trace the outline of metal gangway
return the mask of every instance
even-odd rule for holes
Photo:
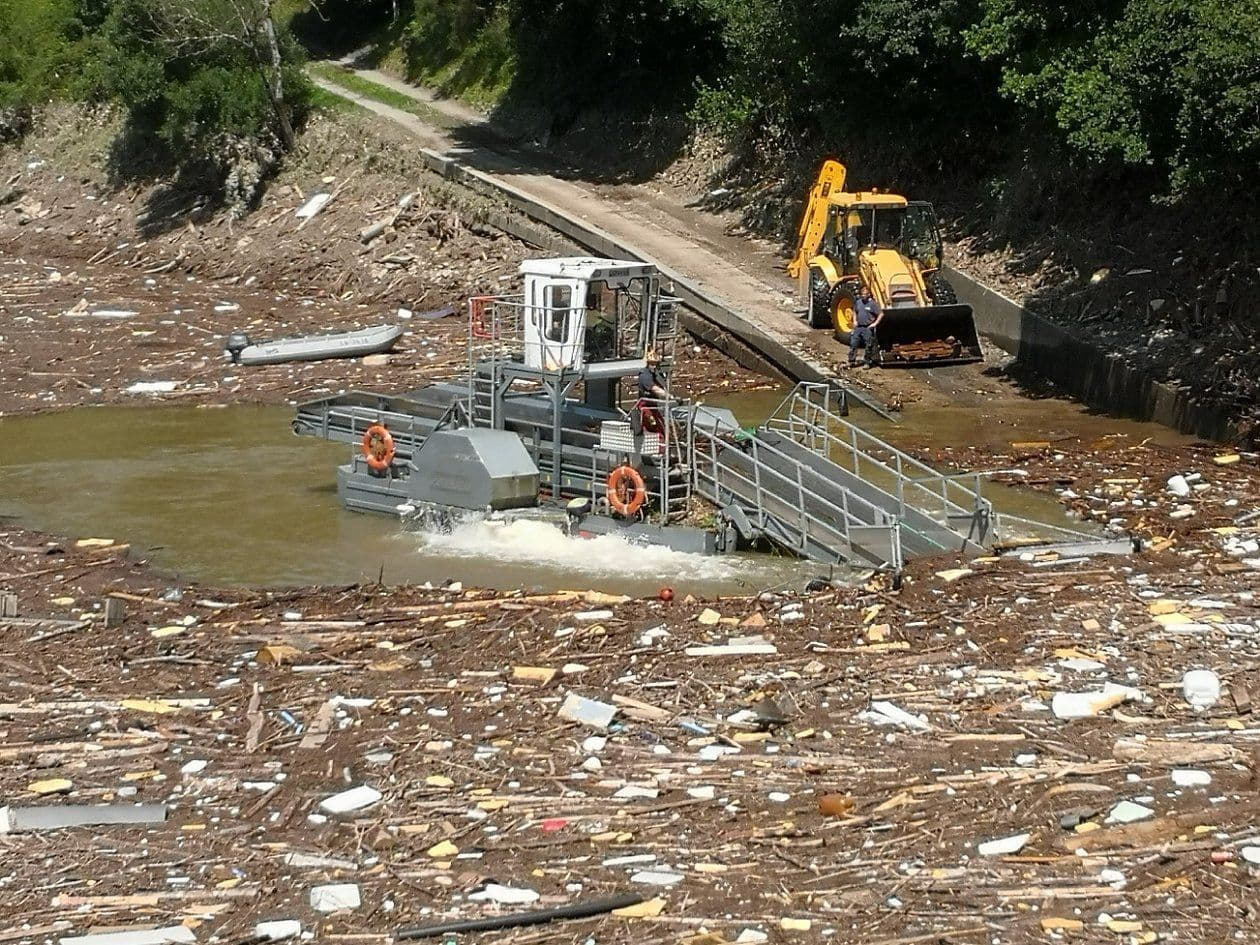
[[[843,391],[826,384],[800,382],[763,426],[738,435],[695,439],[695,492],[719,507],[748,538],[763,537],[788,550],[823,563],[855,561],[897,572],[906,558],[949,552],[983,554],[996,538],[998,521],[991,502],[982,496],[980,475],[946,476],[846,420],[842,415]]]

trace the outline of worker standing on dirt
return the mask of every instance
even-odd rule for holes
[[[872,295],[869,286],[864,283],[860,286],[858,298],[854,301],[854,328],[850,335],[850,347],[848,362],[850,367],[856,366],[858,348],[862,346],[865,350],[865,365],[872,368],[875,364],[875,357],[877,349],[875,331],[883,317],[882,306]]]

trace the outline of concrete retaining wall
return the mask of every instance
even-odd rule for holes
[[[1189,392],[1156,380],[1112,356],[1106,349],[1078,336],[960,272],[952,269],[946,272],[961,302],[972,305],[979,333],[1018,359],[1021,365],[1055,383],[1073,397],[1098,410],[1157,422],[1187,433],[1214,439],[1226,439],[1235,431],[1221,411],[1197,404]]]

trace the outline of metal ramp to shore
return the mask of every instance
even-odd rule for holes
[[[747,434],[696,440],[695,459],[695,491],[721,509],[748,538],[763,537],[790,551],[824,563],[854,561],[897,571],[906,558],[950,552],[981,554],[997,539],[998,520],[990,501],[982,496],[980,475],[952,476],[943,474],[844,419],[839,406],[843,392],[827,384],[800,383],[763,426]]]

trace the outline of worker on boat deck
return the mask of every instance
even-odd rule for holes
[[[643,400],[664,400],[668,399],[668,393],[658,373],[660,361],[660,354],[654,350],[649,350],[645,356],[646,365],[639,373],[637,382],[638,390],[638,399]]]
[[[851,368],[856,365],[858,348],[862,346],[865,350],[864,362],[867,367],[874,367],[877,348],[875,330],[883,317],[882,306],[872,295],[869,286],[864,283],[860,286],[858,298],[854,302],[854,327],[850,335],[850,345],[848,363]]]
[[[639,373],[637,381],[638,399],[630,417],[633,432],[637,436],[643,432],[660,433],[664,430],[664,414],[660,408],[668,401],[669,395],[659,374],[660,354],[654,350],[649,350],[645,357],[645,366]]]

